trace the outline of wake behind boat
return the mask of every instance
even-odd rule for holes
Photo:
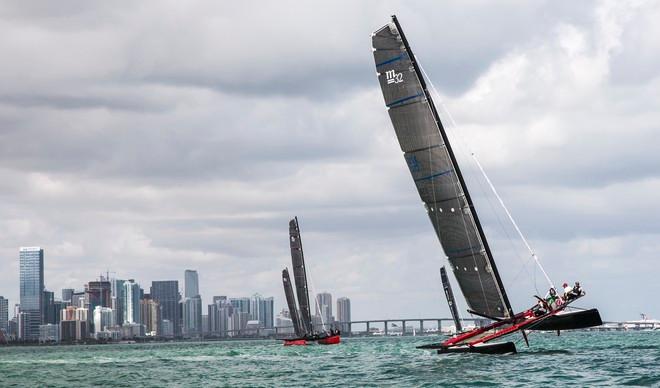
[[[503,336],[520,331],[528,344],[526,330],[568,330],[601,325],[601,317],[596,309],[571,311],[569,305],[584,294],[578,284],[575,293],[564,297],[553,295],[554,287],[535,254],[512,219],[508,210],[504,208],[530,252],[549,282],[551,289],[548,299],[538,297],[538,304],[520,313],[514,313],[471,197],[442,123],[427,87],[424,76],[396,17],[392,15],[392,21],[372,34],[373,52],[379,81],[387,109],[410,172],[463,295],[469,307],[468,313],[489,319],[495,323],[460,333],[460,323],[457,317],[456,305],[444,273],[443,283],[458,334],[440,343],[422,346],[427,349],[438,349],[438,352],[509,353],[517,351],[513,342],[495,343]],[[503,203],[492,186],[494,195]]]
[[[324,345],[340,344],[340,331],[335,329],[325,330],[325,325],[320,332],[315,330],[312,320],[309,299],[309,294],[304,256],[297,217],[289,221],[290,246],[297,298],[297,302],[293,291],[293,287],[287,267],[282,272],[282,281],[289,311],[296,337],[284,340],[284,346],[306,345],[312,343],[316,343]]]

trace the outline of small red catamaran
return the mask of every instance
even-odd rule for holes
[[[526,330],[567,330],[602,325],[598,309],[576,310],[569,306],[584,294],[580,291],[571,297],[554,299],[549,302],[539,297],[539,304],[518,314],[514,313],[464,179],[444,128],[427,87],[425,78],[396,17],[392,16],[391,22],[374,32],[372,36],[373,52],[379,81],[394,129],[415,184],[458,283],[472,314],[490,319],[495,323],[461,333],[455,305],[448,281],[443,282],[459,333],[440,343],[421,346],[427,349],[437,349],[439,353],[457,352],[502,353],[516,352],[514,342],[495,342],[506,335],[520,332],[528,344]],[[539,267],[538,259],[522,234],[475,157],[476,163]],[[552,288],[552,283],[544,270],[543,272]]]
[[[284,340],[284,346],[307,345],[311,343],[316,343],[324,345],[340,344],[340,331],[335,329],[326,330],[324,325],[321,331],[315,330],[311,316],[307,278],[304,256],[297,217],[289,221],[289,228],[290,244],[297,299],[297,305],[288,269],[285,268],[282,272],[282,277],[285,294],[289,311],[296,337]]]

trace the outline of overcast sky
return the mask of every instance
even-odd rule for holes
[[[598,307],[606,320],[635,319],[641,311],[659,319],[660,189],[660,7],[657,2],[449,2],[286,2],[150,1],[140,2],[4,2],[0,7],[0,294],[17,303],[19,292],[18,247],[39,246],[45,249],[45,283],[58,297],[62,287],[79,288],[108,269],[117,278],[135,278],[147,290],[152,280],[179,279],[181,288],[185,269],[198,269],[205,304],[215,295],[248,296],[256,292],[275,297],[277,311],[284,305],[280,270],[289,264],[288,219],[299,216],[305,253],[314,289],[352,298],[353,319],[449,316],[440,285],[439,268],[446,260],[405,165],[379,90],[371,50],[370,34],[396,13],[415,52],[458,125],[450,132],[515,310],[526,308],[546,285],[468,157],[470,149],[476,153],[555,283],[580,279],[587,292],[582,307]]]

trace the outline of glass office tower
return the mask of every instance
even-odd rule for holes
[[[44,250],[39,247],[21,247],[19,252],[20,268],[20,311],[25,314],[25,339],[30,340],[39,340],[39,327],[42,323],[43,317],[44,265]]]

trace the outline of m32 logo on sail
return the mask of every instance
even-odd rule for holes
[[[390,70],[385,73],[386,74],[387,84],[395,84],[403,82],[403,75],[402,73],[398,73],[397,74],[395,70]]]

